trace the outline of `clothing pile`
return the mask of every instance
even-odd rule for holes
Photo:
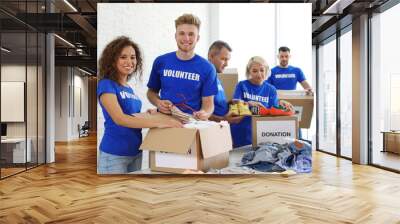
[[[312,168],[312,149],[310,144],[302,141],[297,140],[292,142],[283,144],[273,143],[268,142],[259,144],[256,150],[251,151],[244,154],[241,160],[241,166],[246,166],[253,169],[264,172],[282,172],[286,170],[292,170],[298,173],[307,173],[311,172]]]

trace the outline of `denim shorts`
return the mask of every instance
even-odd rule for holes
[[[142,159],[142,152],[141,152],[135,156],[123,156],[115,155],[104,152],[100,150],[99,158],[98,171],[99,174],[123,174],[128,173],[139,170],[141,169]]]

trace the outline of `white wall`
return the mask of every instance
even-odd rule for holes
[[[55,141],[68,141],[67,132],[68,104],[68,83],[69,85],[68,76],[68,67],[56,67],[55,70]]]
[[[67,141],[79,138],[78,137],[78,130],[77,128],[78,124],[83,125],[88,119],[88,81],[87,77],[82,77],[83,73],[76,69],[71,67],[56,67],[55,70],[55,132],[55,141]],[[79,106],[82,106],[82,114],[79,113]],[[78,97],[80,93],[81,97]]]
[[[74,90],[72,98],[74,99],[74,110],[75,110],[73,114],[72,125],[71,124],[72,129],[70,134],[72,135],[72,138],[78,138],[79,136],[78,130],[77,128],[78,124],[83,125],[85,121],[88,121],[88,77],[86,76],[82,76],[83,72],[82,74],[79,70],[74,69]],[[80,93],[77,92],[80,90]]]
[[[276,35],[275,24],[276,4],[234,4],[226,3],[224,4],[219,4],[220,13],[219,14],[219,38],[227,42],[232,48],[231,59],[228,67],[237,69],[239,73],[239,80],[246,80],[245,72],[247,64],[250,58],[254,56],[260,56],[264,58],[271,68],[274,64],[276,47]]]
[[[283,4],[278,4],[277,26],[277,40],[276,38],[277,45],[274,52],[276,60],[275,66],[279,63],[276,56],[278,53],[278,48],[281,46],[288,46],[291,50],[291,58],[289,62],[292,66],[300,67],[303,71],[310,85],[315,88],[312,73],[312,26],[311,22],[312,18],[311,3],[303,4],[298,4],[287,3]],[[298,84],[298,90],[303,88]]]

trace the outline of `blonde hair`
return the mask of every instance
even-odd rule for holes
[[[176,29],[179,25],[186,24],[195,25],[198,29],[199,31],[201,23],[200,19],[196,16],[192,14],[187,14],[187,13],[182,15],[175,20],[175,25]]]
[[[250,69],[253,64],[256,63],[257,63],[264,66],[265,68],[266,75],[268,74],[269,70],[269,66],[267,62],[260,56],[254,56],[252,57],[251,57],[247,64],[246,69],[246,78],[249,78],[250,73]]]

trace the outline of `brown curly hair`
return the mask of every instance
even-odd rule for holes
[[[130,80],[133,74],[138,74],[135,76],[142,80],[143,70],[142,66],[143,66],[142,54],[139,48],[140,47],[126,36],[120,36],[115,39],[109,43],[107,45],[103,51],[99,60],[99,75],[98,73],[99,80],[106,78],[118,82],[117,71],[115,65],[123,49],[128,46],[132,46],[134,48],[136,56],[136,60],[137,62],[133,73],[128,75],[127,80]]]

